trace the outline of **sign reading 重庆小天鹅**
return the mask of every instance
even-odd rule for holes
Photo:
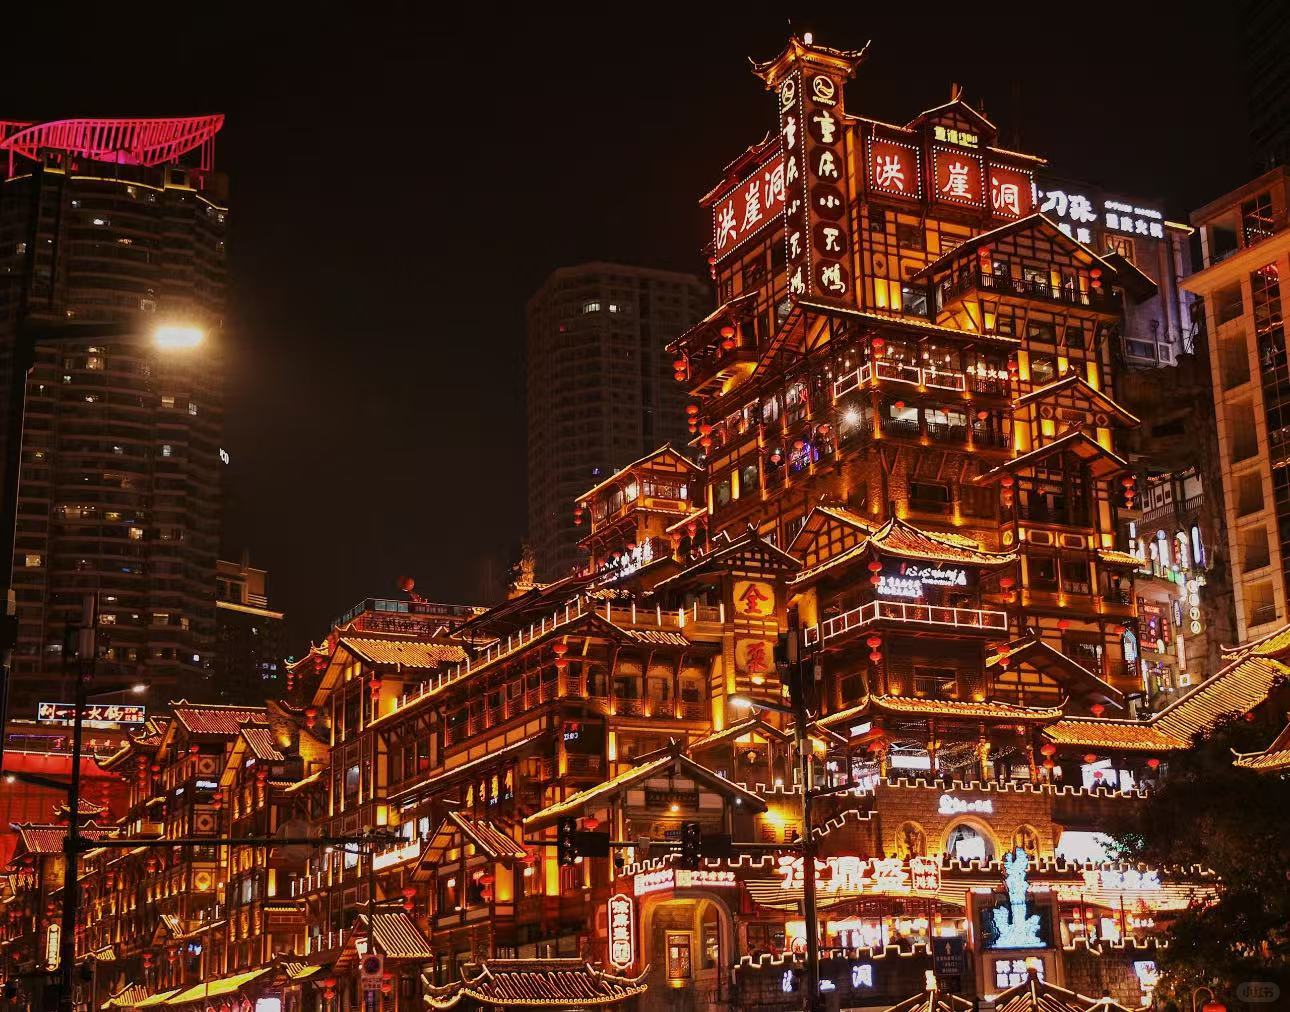
[[[609,963],[621,971],[634,965],[636,947],[634,917],[634,899],[623,893],[618,893],[610,898],[607,905],[608,923],[608,941]]]
[[[82,722],[93,724],[140,724],[146,721],[146,707],[138,704],[91,704],[82,708]],[[37,720],[44,722],[61,722],[70,723],[75,720],[76,707],[72,704],[64,703],[40,702],[37,711]]]
[[[971,581],[970,573],[965,567],[902,562],[893,566],[889,564],[880,573],[877,591],[880,596],[916,599],[922,597],[927,587],[967,587]]]
[[[902,895],[918,892],[933,893],[940,889],[940,865],[936,860],[925,857],[912,857],[906,862],[899,858],[864,858],[848,856],[833,856],[815,860],[817,891],[824,894],[891,894]],[[803,857],[782,856],[778,859],[782,889],[802,888],[804,882]]]
[[[785,161],[783,153],[777,153],[726,195],[713,204],[714,256],[719,259],[732,252],[766,226],[778,220],[784,209],[785,197]]]

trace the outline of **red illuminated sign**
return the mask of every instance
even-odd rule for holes
[[[868,184],[871,190],[893,195],[917,199],[921,197],[921,176],[920,155],[917,147],[886,139],[875,137],[870,141],[868,163]]]
[[[992,213],[996,216],[1011,218],[1025,217],[1031,214],[1034,208],[1034,185],[1032,177],[1028,172],[1008,167],[995,165],[990,167],[990,204]]]
[[[728,254],[781,215],[784,209],[785,187],[783,153],[778,153],[727,195],[713,205],[714,252],[718,259]]]
[[[985,206],[982,165],[978,157],[962,149],[955,149],[932,146],[933,172],[933,197],[942,202],[978,207]]]
[[[607,905],[608,923],[608,943],[609,961],[616,969],[623,970],[633,965],[636,955],[636,942],[634,918],[634,900],[625,894],[619,893],[610,898]]]

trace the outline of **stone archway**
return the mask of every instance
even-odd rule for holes
[[[735,959],[735,937],[734,920],[725,900],[711,893],[694,891],[682,896],[647,897],[641,913],[641,962],[649,964],[648,991],[639,1004],[640,1012],[708,1012],[729,1007],[729,970]]]

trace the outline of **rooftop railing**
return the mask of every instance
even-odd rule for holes
[[[937,625],[953,628],[970,628],[1003,631],[1007,630],[1007,614],[999,611],[938,606],[915,602],[877,600],[863,604],[806,629],[804,635],[805,645],[810,646],[829,641],[850,631],[880,620]]]

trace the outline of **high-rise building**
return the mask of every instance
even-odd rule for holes
[[[1244,59],[1244,82],[1251,146],[1259,171],[1290,160],[1290,8],[1278,0],[1244,0],[1239,11],[1241,55]]]
[[[1194,212],[1192,222],[1200,231],[1204,267],[1184,281],[1185,288],[1203,298],[1212,379],[1229,553],[1231,564],[1238,636],[1244,642],[1286,623],[1290,605],[1290,459],[1290,365],[1287,361],[1281,279],[1290,275],[1290,229],[1287,225],[1287,205],[1290,200],[1290,172],[1281,166]]]
[[[568,574],[580,561],[571,503],[591,485],[667,441],[684,439],[683,393],[674,381],[671,357],[663,350],[668,342],[706,314],[712,299],[705,283],[685,273],[598,262],[554,270],[527,306],[527,381],[529,539],[536,556],[538,580],[547,581]]]
[[[222,393],[218,345],[225,304],[225,183],[213,170],[213,144],[222,116],[173,120],[71,120],[36,124],[0,122],[0,156],[5,177],[0,189],[0,347],[7,377],[19,325],[42,334],[28,385],[14,577],[19,623],[9,713],[23,717],[38,698],[69,699],[62,677],[62,642],[87,593],[98,595],[100,675],[144,679],[161,691],[195,692],[207,676],[215,642],[215,568],[219,541]],[[199,325],[209,336],[202,349],[155,351],[144,337],[160,322]],[[101,323],[138,324],[138,339],[58,339],[59,325]]]
[[[282,692],[284,665],[284,617],[282,612],[270,609],[267,591],[267,571],[249,565],[249,559],[245,554],[240,562],[217,561],[216,619],[217,643],[214,664],[214,677],[209,694],[222,702],[261,706],[268,697],[278,695]]]

